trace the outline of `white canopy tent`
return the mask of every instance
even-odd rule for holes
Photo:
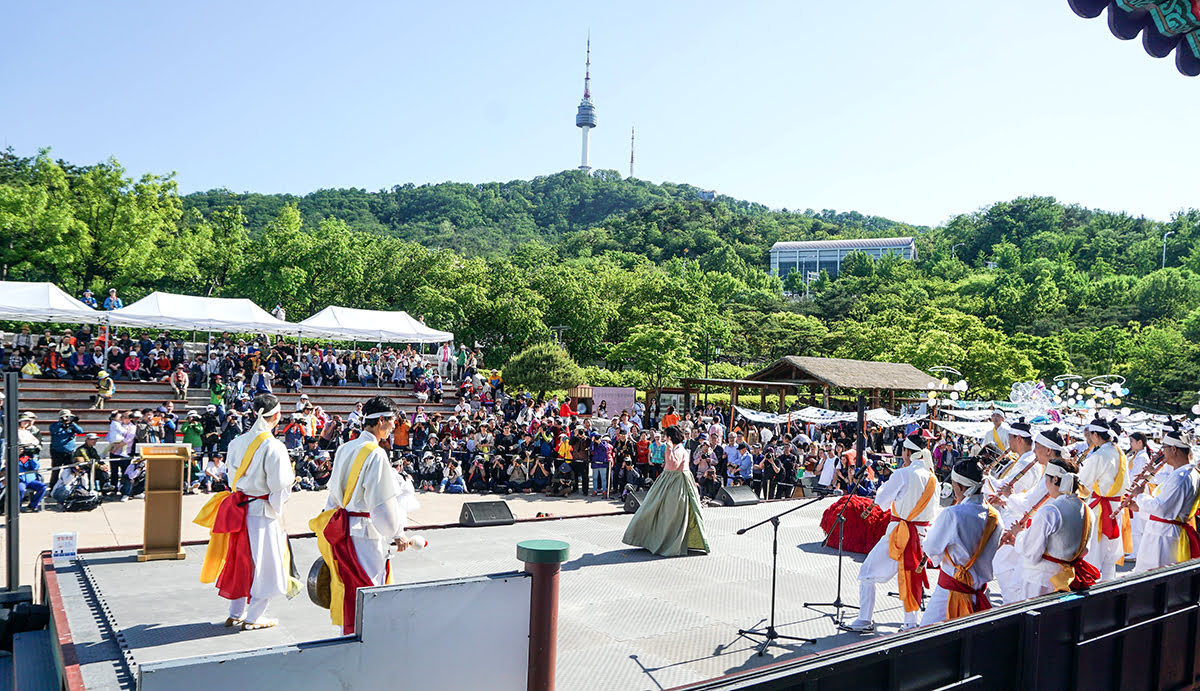
[[[216,298],[155,292],[142,299],[123,308],[104,313],[105,319],[115,326],[217,331],[295,335],[300,331],[297,325],[277,319],[248,299],[240,298]]]
[[[414,343],[432,343],[452,341],[455,334],[430,328],[403,311],[382,311],[330,306],[297,324],[302,336],[373,342]]]
[[[94,310],[51,283],[41,282],[0,281],[0,318],[11,320],[70,323],[99,323],[103,318],[104,313]]]

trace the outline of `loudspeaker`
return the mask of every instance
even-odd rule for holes
[[[739,506],[752,505],[758,503],[759,499],[748,485],[734,486],[722,487],[719,492],[717,498],[724,506]]]
[[[510,525],[514,523],[515,519],[507,503],[503,501],[484,501],[484,502],[463,503],[459,521],[461,525],[469,527]]]
[[[624,505],[624,511],[627,513],[635,513],[644,501],[648,491],[636,491],[634,492],[630,492],[626,497]]]

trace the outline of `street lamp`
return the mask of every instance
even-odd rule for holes
[[[956,259],[956,248],[960,246],[964,246],[966,244],[964,243],[957,243],[953,245],[951,251],[952,255],[952,259]]]
[[[709,369],[710,357],[719,357],[721,352],[720,341],[712,339],[710,334],[705,333],[706,343],[704,369],[704,377],[707,381],[709,374]],[[706,381],[705,388],[705,405],[708,406],[708,385]]]
[[[1162,261],[1162,266],[1161,268],[1165,269],[1166,253],[1166,242],[1168,237],[1176,233],[1175,231],[1169,231],[1164,233],[1163,238]]]

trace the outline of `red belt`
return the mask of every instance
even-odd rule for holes
[[[1062,560],[1045,553],[1040,557],[1047,561],[1064,566],[1070,566],[1074,571],[1074,576],[1070,587],[1072,591],[1085,589],[1096,583],[1101,576],[1101,572],[1093,565],[1087,561],[1081,556],[1072,561]]]
[[[941,571],[938,580],[938,585],[946,590],[950,591],[974,596],[974,606],[972,612],[977,612],[992,608],[990,601],[987,595],[987,583],[977,589],[972,589],[945,571]]]
[[[1192,558],[1200,556],[1200,536],[1191,521],[1182,521],[1165,519],[1152,514],[1148,517],[1150,521],[1175,525],[1180,527],[1186,533],[1189,543],[1190,551]]]
[[[351,517],[369,517],[371,513],[367,512],[352,512],[346,511],[347,515]]]
[[[1113,510],[1112,503],[1120,499],[1120,497],[1114,497],[1104,496],[1096,494],[1089,505],[1090,508],[1096,508],[1098,504],[1100,507],[1100,531],[1103,536],[1109,539],[1115,539],[1120,537],[1120,526]]]
[[[246,506],[251,502],[255,500],[265,500],[269,499],[269,495],[254,496],[250,495],[242,495],[245,497],[237,504],[240,506]]]

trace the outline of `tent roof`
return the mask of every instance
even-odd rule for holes
[[[388,311],[368,310],[335,306],[330,306],[298,323],[302,335],[350,340],[386,342],[436,342],[453,341],[453,333],[437,330],[426,326],[403,311]]]
[[[102,318],[103,313],[94,310],[51,283],[44,282],[0,281],[0,318],[15,320],[42,321],[70,323],[98,323]]]
[[[926,373],[907,363],[894,363],[830,358],[786,356],[765,368],[749,376],[752,380],[781,382],[790,381],[800,384],[817,384],[846,389],[874,389],[908,391],[929,389],[929,383],[935,383],[934,390],[950,390],[940,383],[940,378]]]
[[[181,295],[159,292],[154,292],[146,297],[121,309],[109,311],[105,315],[114,326],[168,328],[184,330],[200,330],[279,334],[295,334],[299,331],[295,324],[279,320],[248,299],[240,298],[219,298]]]

